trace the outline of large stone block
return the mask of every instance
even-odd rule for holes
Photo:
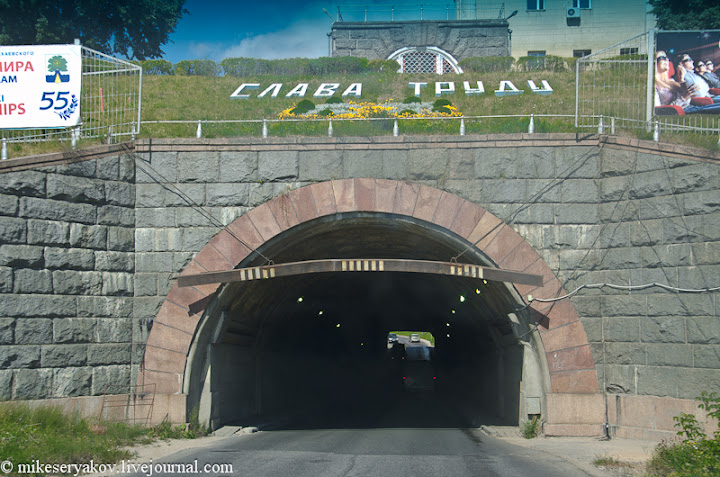
[[[19,206],[19,198],[14,196],[0,195],[0,215],[14,216],[17,214]]]
[[[636,392],[635,375],[636,366],[612,365],[603,366],[604,370],[605,384],[605,389],[608,393],[617,394],[633,394]]]
[[[98,225],[89,225],[75,224],[76,223],[70,225],[70,245],[74,247],[96,249],[106,249],[107,245],[107,227]]]
[[[298,153],[297,162],[297,172],[296,176],[290,175],[290,165],[287,166],[287,171],[281,176],[276,177],[274,180],[284,180],[297,178],[304,181],[324,181],[336,179],[341,179],[343,176],[343,160],[335,151],[302,151]],[[264,161],[263,154],[271,154],[269,153],[260,153],[260,180],[272,180],[270,175],[264,169]]]
[[[603,318],[603,337],[606,342],[638,342],[640,334],[640,318],[636,317],[622,318],[624,317],[619,317],[615,318]]]
[[[69,242],[69,233],[70,227],[68,223],[42,220],[27,220],[27,240],[29,244],[46,245],[67,245]]]
[[[129,252],[134,251],[134,232],[132,228],[126,227],[108,227],[107,236],[107,246],[108,250],[123,251]]]
[[[122,207],[134,207],[136,199],[136,186],[137,185],[123,182],[107,182],[104,184],[105,188],[105,201],[109,204]]]
[[[110,156],[108,157],[98,158],[96,161],[96,177],[99,179],[114,181],[120,180],[120,160],[119,156]]]
[[[97,320],[94,318],[64,318],[53,320],[52,327],[53,339],[55,344],[80,343],[90,343],[96,341],[96,336]]]
[[[408,166],[409,178],[412,180],[443,180],[448,178],[448,161],[449,159],[447,150],[441,149],[419,149],[408,152]]]
[[[361,150],[349,150],[343,152],[344,172],[344,178],[382,177],[382,156],[375,151]]]
[[[576,147],[572,148],[555,148],[555,154],[557,177],[560,178],[570,179],[574,178],[581,179],[594,179],[599,177],[599,149],[591,147]]]
[[[95,223],[97,218],[97,209],[95,205],[68,202],[59,200],[44,199],[29,197],[21,197],[19,204],[19,215],[26,218],[91,224]]]
[[[102,272],[102,294],[106,296],[133,296],[134,292],[134,282],[132,273],[112,272]]]
[[[703,368],[720,369],[720,348],[716,345],[694,345],[693,349],[694,367]]]
[[[99,295],[102,290],[102,273],[91,271],[73,271],[57,270],[52,272],[53,287],[55,294],[64,295]]]
[[[88,361],[88,344],[61,344],[59,345],[48,345],[40,347],[41,353],[41,364],[43,368],[60,368],[81,366],[85,366]]]
[[[77,314],[74,316],[83,317],[109,317],[124,318],[133,316],[133,307],[134,301],[132,298],[120,297],[93,297],[83,296],[77,298]]]
[[[94,344],[89,346],[88,351],[88,364],[93,366],[102,365],[129,364],[130,362],[131,344],[127,343],[112,343],[110,344]]]
[[[154,296],[158,295],[158,273],[135,273],[134,280],[134,292],[136,297]]]
[[[14,337],[15,319],[9,318],[0,318],[0,345],[8,345],[14,343]]]
[[[111,366],[97,366],[92,368],[93,377],[92,378],[92,395],[100,395],[106,393],[111,394],[126,393],[130,383],[130,376],[131,374],[129,365],[115,365]]]
[[[528,202],[533,204],[542,203],[558,203],[562,202],[562,183],[558,182],[552,182],[546,179],[526,179]]]
[[[134,259],[134,254],[111,251],[96,251],[95,256],[96,270],[101,271],[109,271],[132,272],[135,266]]]
[[[74,316],[77,312],[76,297],[69,297],[46,295],[5,295],[0,301],[0,316],[7,317],[51,317]]]
[[[28,197],[45,197],[46,191],[45,187],[47,175],[41,172],[30,170],[14,172],[3,174],[3,179],[0,183],[0,193]]]
[[[49,174],[47,178],[47,198],[65,201],[81,203],[87,202],[97,204],[105,201],[105,192],[104,183],[101,181],[78,177],[67,176],[55,174]]]
[[[556,223],[561,224],[597,224],[599,221],[599,212],[597,204],[584,204],[564,203],[556,205]]]
[[[249,190],[248,207],[254,207],[259,206],[280,194],[276,192],[281,183],[256,183],[249,185]],[[228,220],[223,218],[221,221],[223,225],[227,225],[235,219]],[[286,193],[293,189],[281,188],[281,193]],[[226,209],[225,207],[223,210],[223,216]],[[239,216],[239,213],[235,218]]]
[[[136,227],[175,227],[175,209],[171,208],[140,208],[135,210],[136,222]]]
[[[650,343],[686,343],[685,321],[683,317],[669,317],[661,316],[657,317],[649,316],[640,320],[641,338],[643,342]]]
[[[88,367],[76,368],[55,369],[53,379],[53,397],[58,398],[80,396],[86,396],[91,394],[92,386],[92,368]]]
[[[610,342],[604,344],[603,353],[604,362],[608,364],[629,365],[645,365],[647,361],[646,345],[639,343],[614,343]],[[596,356],[596,360],[600,361],[599,356]]]
[[[8,401],[12,399],[12,392],[13,374],[14,374],[13,370],[6,369],[8,370],[0,370],[0,401]]]
[[[178,178],[178,152],[153,152],[146,154],[141,154],[142,160],[138,160],[137,165],[136,179],[138,183],[154,183],[158,180],[171,182],[176,182]]]
[[[137,273],[166,272],[170,272],[174,271],[172,268],[172,252],[148,252],[146,253],[135,253],[135,270]]]
[[[684,344],[671,344],[667,343],[661,344],[654,344],[650,343],[646,345],[647,347],[647,365],[652,366],[693,367],[693,353],[692,346]]]
[[[43,247],[39,246],[11,245],[10,244],[0,245],[0,266],[4,266],[20,268],[40,268],[44,265],[43,254]]]
[[[73,162],[66,164],[61,164],[56,167],[56,172],[64,175],[81,177],[92,178],[96,176],[97,166],[96,160],[85,160],[83,161]]]
[[[186,207],[196,205],[206,205],[206,189],[209,184],[203,183],[199,184],[195,183],[182,183],[180,184],[174,184],[164,192],[164,203],[166,207]]]
[[[258,171],[258,152],[234,151],[224,151],[220,153],[220,180],[224,182],[231,182],[235,183],[242,182],[251,182],[259,180]]]
[[[13,287],[13,268],[0,266],[0,293],[12,293]]]
[[[707,316],[693,316],[686,319],[687,327],[687,337],[689,343],[704,344],[720,344],[720,322],[717,317]]]
[[[91,250],[76,248],[68,248],[44,247],[44,256],[45,266],[50,269],[79,270],[92,270],[95,266],[95,253]]]
[[[225,206],[246,206],[249,202],[249,198],[250,184],[223,183],[207,184],[207,200],[206,205],[210,207]]]
[[[13,400],[27,400],[44,399],[52,397],[52,392],[53,370],[49,369],[20,369],[14,371],[13,388]]]
[[[638,386],[637,393],[643,395],[679,397],[679,388],[683,386],[684,377],[686,377],[689,369],[684,369],[672,367],[655,367],[641,366],[637,368],[637,380]]]
[[[97,338],[99,343],[127,343],[132,341],[132,323],[131,319],[101,318],[97,320]]]
[[[0,346],[0,369],[33,368],[40,366],[41,362],[40,348],[36,346],[5,345],[7,346]]]
[[[103,225],[110,225],[115,226],[120,225],[130,227],[135,225],[135,213],[134,209],[109,205],[107,206],[102,206],[98,208],[98,224]]]
[[[201,152],[178,152],[178,182],[217,182],[219,179],[219,152],[211,151],[205,151]]]
[[[52,272],[48,270],[17,269],[14,271],[13,284],[13,292],[19,294],[53,294]]]
[[[53,341],[53,325],[51,319],[29,318],[25,319],[17,319],[15,326],[15,343],[19,345],[32,345],[51,344]]]
[[[382,158],[384,175],[386,179],[403,180],[407,180],[409,177],[408,164],[408,150],[387,150],[382,152]]]

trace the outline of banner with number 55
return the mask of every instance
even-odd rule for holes
[[[81,45],[36,45],[34,46],[0,46],[0,129],[62,128],[76,126],[80,121],[80,101],[82,70]]]

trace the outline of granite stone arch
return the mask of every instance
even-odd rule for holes
[[[563,287],[554,273],[536,251],[511,227],[483,208],[454,194],[421,184],[393,180],[360,178],[328,181],[306,186],[276,197],[241,216],[226,228],[248,245],[244,246],[225,229],[211,239],[181,273],[187,274],[234,269],[254,249],[282,232],[302,223],[327,215],[346,212],[375,212],[405,215],[443,227],[472,243],[501,268],[542,275],[545,283],[540,287],[514,285],[520,296],[552,297],[564,295]],[[552,304],[532,302],[531,311],[538,326],[548,367],[550,386],[548,393],[556,395],[558,406],[574,406],[570,414],[582,415],[582,394],[592,399],[599,396],[597,375],[588,339],[577,312],[570,300],[561,300]],[[170,291],[156,316],[147,341],[140,381],[156,384],[158,394],[182,394],[184,376],[189,352],[205,306],[221,284],[202,286],[179,288],[176,284]],[[561,395],[573,395],[566,402]],[[563,423],[574,424],[572,420],[562,419]],[[576,424],[598,424],[588,422]]]

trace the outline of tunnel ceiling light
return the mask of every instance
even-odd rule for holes
[[[479,295],[481,294],[481,291],[478,287],[475,291],[476,294]]]
[[[450,313],[455,314],[456,313],[454,309],[450,311],[452,312]]]
[[[446,326],[449,327],[450,325],[449,321],[447,324],[446,322]]]
[[[459,297],[459,301],[462,303],[465,302],[466,299],[464,295],[460,295]]]
[[[297,303],[301,303],[305,300],[304,299],[302,296],[297,299]]]
[[[339,324],[340,323],[336,324],[336,328],[340,328],[342,326]]]
[[[318,313],[318,316],[322,316],[324,313],[323,309],[322,311],[321,309]]]
[[[446,334],[446,337],[449,338],[450,336],[450,334]]]
[[[487,284],[488,283],[487,280],[484,279],[482,280],[484,284]]]

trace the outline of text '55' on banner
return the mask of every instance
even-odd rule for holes
[[[77,125],[80,120],[80,100],[82,68],[81,45],[36,45],[34,46],[0,46],[0,129],[62,128]]]

